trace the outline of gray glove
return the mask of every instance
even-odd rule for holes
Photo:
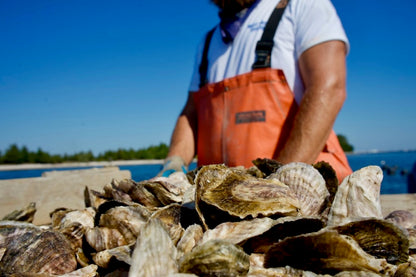
[[[167,177],[171,174],[175,172],[181,171],[185,173],[187,173],[187,167],[185,164],[184,160],[179,156],[171,156],[167,158],[166,158],[162,169],[158,174],[157,176]]]

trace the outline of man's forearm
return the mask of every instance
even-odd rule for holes
[[[195,156],[196,142],[197,118],[196,111],[193,98],[193,94],[191,91],[188,96],[187,102],[180,115],[176,123],[171,139],[170,147],[168,157],[173,156],[180,156],[188,166]]]
[[[188,166],[190,162],[191,162],[195,155],[195,147],[194,134],[188,119],[186,115],[180,115],[178,119],[174,130],[171,139],[170,149],[169,150],[168,157],[173,156],[180,156]]]
[[[287,140],[283,148],[278,154],[276,158],[279,161],[285,163],[296,161],[308,163],[313,163],[323,149],[334,124],[337,115],[342,105],[346,93],[342,91],[331,91],[331,93],[320,91],[310,91],[305,93],[301,103],[292,128]]]

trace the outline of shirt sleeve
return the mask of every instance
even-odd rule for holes
[[[344,42],[348,53],[349,49],[349,42],[344,29],[337,13],[332,3],[328,0],[298,0],[296,5],[294,7],[294,11],[296,19],[295,22],[295,46],[297,59],[306,49],[323,42],[333,40],[340,40]]]

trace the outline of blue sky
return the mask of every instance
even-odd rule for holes
[[[0,0],[0,152],[15,142],[34,151],[40,148],[52,154],[61,154],[92,150],[95,154],[120,148],[143,148],[163,142],[168,143],[177,117],[186,99],[196,47],[205,32],[217,23],[217,9],[207,0],[157,1],[133,0],[108,1],[86,0]],[[416,149],[416,53],[416,23],[414,15],[416,4],[413,0],[388,1],[384,0],[333,0],[351,43],[351,49],[347,58],[348,74],[347,86],[348,94],[347,100],[335,124],[335,132],[345,134],[357,151]]]

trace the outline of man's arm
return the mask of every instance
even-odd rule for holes
[[[184,161],[186,165],[189,165],[195,156],[196,140],[197,120],[196,111],[193,98],[193,94],[191,91],[188,95],[188,98],[186,104],[177,120],[171,139],[169,152],[168,157],[176,156],[180,156]]]
[[[279,161],[285,163],[296,161],[308,163],[313,163],[321,152],[331,131],[336,118],[346,98],[346,68],[345,59],[346,51],[345,44],[341,41],[334,40],[322,43],[314,46],[302,53],[299,59],[299,65],[300,71],[305,87],[305,91],[295,118],[294,125],[289,135],[287,142],[276,158]]]

